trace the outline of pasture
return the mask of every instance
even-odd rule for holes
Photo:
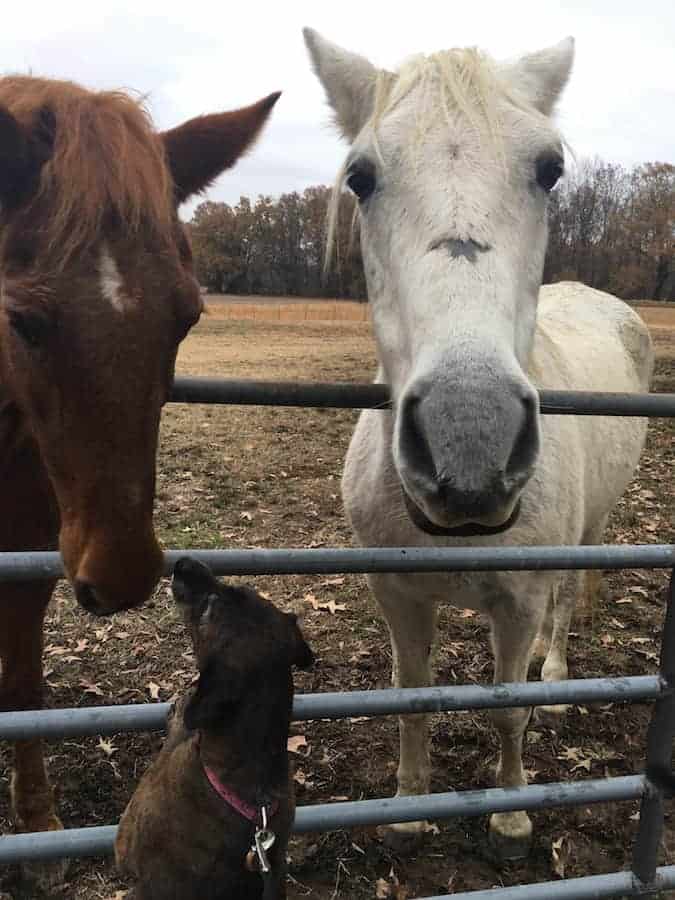
[[[346,546],[351,539],[341,508],[339,479],[355,411],[175,406],[165,408],[161,433],[156,512],[159,536],[168,547]],[[611,806],[537,812],[535,845],[528,861],[496,866],[488,856],[484,818],[441,822],[419,855],[399,860],[381,843],[375,828],[306,836],[290,841],[290,898],[334,898],[409,897],[615,870],[624,865],[636,826],[636,803]],[[189,684],[195,671],[186,640],[163,581],[150,604],[135,612],[94,620],[75,607],[69,589],[60,585],[47,622],[45,660],[51,706],[169,701]],[[374,355],[368,324],[356,321],[292,322],[227,318],[214,307],[182,345],[179,373],[248,378],[365,381],[373,377]],[[391,661],[387,634],[360,576],[259,578],[256,586],[284,607],[304,610],[304,630],[319,660],[313,672],[296,676],[298,692],[387,687]],[[569,644],[572,677],[655,672],[663,604],[664,572],[628,571],[608,575],[603,600],[578,613]],[[395,719],[357,720],[299,723],[293,726],[298,804],[389,795],[394,791],[397,730]],[[561,735],[536,726],[529,729],[525,757],[532,783],[628,774],[641,768],[648,706],[573,707]],[[161,745],[161,735],[121,734],[105,739],[68,739],[48,746],[49,769],[60,792],[60,810],[67,827],[113,823],[118,819],[142,771]],[[675,542],[675,422],[653,420],[638,476],[612,516],[608,542]],[[433,790],[491,787],[498,744],[485,715],[471,712],[435,716],[433,732]],[[492,678],[487,629],[480,616],[447,606],[442,612],[437,664],[439,683],[488,683]],[[74,861],[62,897],[73,900],[122,900],[126,887],[109,860]],[[642,309],[660,345],[655,390],[675,391],[675,323]],[[675,863],[675,829],[668,819],[662,863]],[[8,787],[5,774],[0,775],[0,829],[7,830]],[[3,886],[16,899],[35,896],[13,885],[10,875]],[[5,747],[0,750],[0,773],[7,773]]]

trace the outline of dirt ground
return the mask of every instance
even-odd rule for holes
[[[338,494],[342,462],[356,414],[352,411],[173,406],[167,407],[162,426],[157,499],[157,528],[166,547],[346,546],[351,542]],[[375,828],[303,836],[290,842],[290,898],[422,897],[441,893],[616,870],[626,865],[636,828],[636,803],[534,813],[535,841],[529,860],[497,866],[487,854],[484,818],[442,822],[418,855],[401,859],[387,849]],[[146,608],[108,620],[91,620],[77,609],[66,586],[59,587],[47,625],[45,656],[50,705],[60,707],[171,700],[191,682],[195,667],[163,582]],[[274,379],[369,380],[375,367],[368,326],[357,322],[286,325],[205,317],[182,347],[180,373]],[[259,578],[255,585],[283,606],[305,606],[304,628],[319,660],[315,670],[297,677],[297,691],[368,689],[388,686],[391,660],[387,635],[360,576]],[[606,595],[592,616],[576,620],[570,642],[571,675],[576,677],[655,672],[664,600],[665,576],[662,572],[628,571],[608,575]],[[394,792],[397,732],[395,719],[296,723],[292,731],[308,742],[295,757],[298,804],[387,796]],[[649,705],[573,707],[561,735],[534,726],[529,732],[524,760],[533,783],[628,774],[641,770]],[[161,744],[160,734],[120,734],[104,739],[69,739],[48,745],[49,763],[66,827],[116,823],[140,775]],[[620,542],[675,542],[675,422],[653,420],[639,474],[614,513],[606,540]],[[433,791],[491,787],[498,746],[485,714],[469,712],[436,716],[433,727]],[[438,675],[440,684],[489,683],[492,665],[485,620],[448,607],[442,611]],[[122,900],[127,886],[109,860],[73,861],[61,898],[71,900]],[[675,363],[666,338],[654,389],[675,392]],[[0,831],[7,830],[8,750],[0,748]],[[16,900],[37,895],[6,871],[3,886]],[[675,863],[675,833],[670,810],[661,861]]]

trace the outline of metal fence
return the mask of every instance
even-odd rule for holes
[[[644,895],[675,887],[675,866],[656,867],[664,820],[664,804],[672,790],[671,761],[675,716],[675,545],[591,546],[587,547],[286,549],[282,550],[190,551],[192,555],[208,563],[217,574],[237,575],[496,570],[662,568],[671,569],[658,675],[572,680],[564,682],[442,687],[297,695],[292,713],[295,720],[321,719],[575,703],[653,701],[644,774],[522,787],[312,805],[298,808],[293,830],[302,832],[434,818],[441,819],[515,810],[529,810],[641,799],[640,820],[630,871],[428,898],[434,900],[495,898],[499,900],[549,900]],[[307,407],[387,408],[389,399],[385,385],[304,384],[176,378],[172,398],[173,402],[275,405]],[[160,729],[165,725],[168,704],[139,705],[0,713],[0,739],[20,740]],[[0,864],[111,854],[116,825],[0,837]],[[540,408],[543,414],[675,416],[675,394],[641,395],[541,391]],[[59,554],[48,552],[0,553],[0,581],[26,581],[59,577],[63,572]],[[185,550],[165,553],[166,574]]]

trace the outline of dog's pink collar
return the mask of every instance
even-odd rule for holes
[[[249,821],[258,825],[262,824],[261,819],[261,808],[250,805],[224,784],[220,780],[214,771],[202,762],[204,772],[211,786],[221,799],[242,816]],[[268,818],[275,814],[278,808],[278,802],[276,800],[269,804],[265,804]]]

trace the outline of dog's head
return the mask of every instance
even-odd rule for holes
[[[184,711],[184,722],[188,729],[223,729],[247,698],[259,705],[264,716],[264,697],[284,688],[290,706],[292,691],[291,666],[307,669],[314,661],[313,653],[303,637],[294,615],[284,613],[249,587],[231,587],[215,578],[208,567],[189,557],[182,557],[175,565],[172,584],[173,593],[191,635],[200,675],[197,686]]]

